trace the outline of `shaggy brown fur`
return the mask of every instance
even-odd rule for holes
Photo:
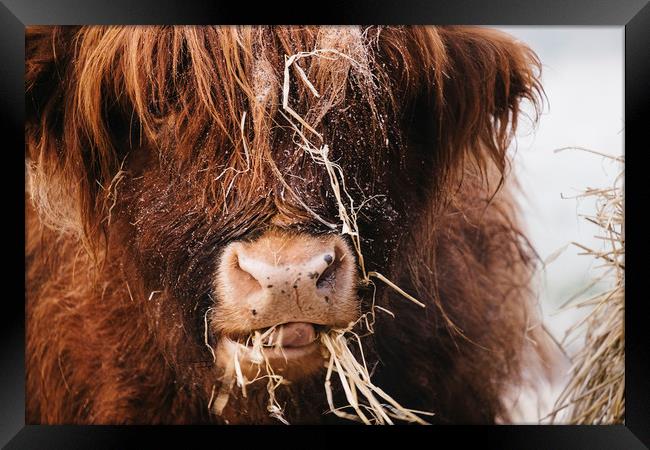
[[[317,98],[293,76],[289,103],[320,133],[345,174],[350,193],[357,203],[368,200],[358,217],[367,269],[380,271],[428,305],[424,311],[388,289],[378,288],[377,302],[397,314],[394,319],[378,311],[376,333],[366,340],[369,360],[376,362],[374,382],[407,407],[435,411],[438,423],[489,423],[509,417],[502,399],[506,390],[520,381],[521,368],[544,351],[528,343],[542,339],[528,286],[533,267],[532,254],[520,232],[511,195],[501,184],[509,166],[506,151],[517,122],[520,100],[539,101],[538,60],[527,47],[494,30],[464,27],[29,27],[26,40],[27,144],[27,423],[221,423],[226,419],[209,414],[208,402],[217,377],[203,337],[205,312],[216,301],[212,287],[220,250],[234,240],[250,240],[273,228],[317,234],[336,232],[322,222],[339,223],[325,170],[295,145],[293,133],[280,111],[284,56],[320,48],[335,49],[354,58],[308,57],[298,62],[321,96]],[[283,394],[289,420],[302,424],[328,420],[321,377],[296,385]],[[262,391],[231,411],[229,422],[269,422]],[[359,287],[359,299],[367,309],[370,293]],[[244,152],[241,136],[243,114],[249,153]]]

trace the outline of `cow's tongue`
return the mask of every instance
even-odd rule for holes
[[[284,347],[298,347],[307,345],[313,342],[316,338],[316,333],[313,324],[301,322],[294,322],[288,323],[279,326],[276,332],[281,336],[281,345]]]

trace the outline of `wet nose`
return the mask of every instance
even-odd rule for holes
[[[317,323],[330,323],[333,315],[340,315],[340,308],[348,308],[353,299],[355,271],[354,258],[346,242],[337,235],[321,237],[301,235],[268,234],[253,242],[236,242],[227,246],[222,256],[217,275],[219,296],[224,303],[246,305],[258,321],[267,321],[271,324],[295,321]]]
[[[336,277],[337,267],[335,263],[335,248],[324,248],[312,256],[307,254],[305,260],[281,262],[269,261],[255,252],[241,247],[236,253],[239,269],[256,281],[262,288],[283,291],[283,289],[298,289],[302,291],[319,291],[323,295],[334,290],[336,285]]]

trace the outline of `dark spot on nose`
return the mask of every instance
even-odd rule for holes
[[[325,300],[328,304],[329,302],[329,297],[327,296],[325,296]]]
[[[324,256],[324,259],[326,263],[331,264],[333,260],[333,256],[328,254]]]
[[[257,314],[257,311],[254,309],[253,308],[252,313],[254,316]]]
[[[290,269],[288,266],[285,270],[285,271],[289,271]]]
[[[280,290],[282,291],[280,292],[284,294],[286,292],[284,290]]]
[[[271,288],[274,286],[272,285],[268,285],[267,288]]]
[[[295,284],[293,286],[294,289],[297,289],[298,286]]]
[[[318,278],[319,274],[320,273],[316,272],[311,273],[311,272],[307,274],[308,277],[313,280],[314,279]]]

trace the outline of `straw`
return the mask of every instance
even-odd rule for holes
[[[601,233],[598,237],[606,244],[604,250],[595,250],[576,242],[572,243],[596,260],[604,262],[605,273],[595,279],[592,286],[614,273],[614,283],[610,289],[586,300],[576,302],[573,297],[567,307],[582,308],[593,308],[589,314],[570,328],[564,339],[576,339],[584,335],[584,346],[573,358],[569,381],[557,400],[553,411],[548,417],[552,423],[587,424],[624,424],[625,406],[625,389],[624,282],[624,223],[623,210],[624,202],[621,172],[611,188],[588,189],[578,197],[593,197],[597,200],[596,214],[584,218],[598,226]],[[576,149],[594,153],[624,164],[624,158],[577,147]]]

